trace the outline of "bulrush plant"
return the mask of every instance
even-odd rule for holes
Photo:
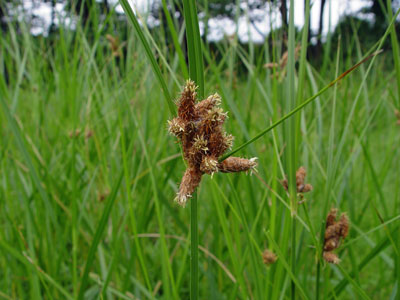
[[[223,124],[227,118],[227,114],[220,106],[221,102],[221,98],[218,94],[214,94],[199,102],[196,99],[196,91],[197,87],[193,81],[187,80],[180,97],[177,101],[178,111],[178,116],[168,122],[168,129],[170,133],[177,137],[182,146],[183,156],[187,164],[187,168],[182,178],[175,202],[184,207],[200,183],[203,174],[207,174],[212,175],[218,172],[229,173],[247,171],[253,171],[257,165],[256,158],[247,159],[238,157],[229,157],[222,161],[218,160],[226,151],[232,147],[234,137],[224,131]]]
[[[337,221],[337,209],[332,208],[328,214],[326,222],[326,226],[324,238],[323,255],[324,260],[329,263],[338,264],[340,261],[339,257],[334,253],[332,251],[338,248],[340,244],[341,239],[343,239],[347,237],[349,229],[349,223],[347,215],[343,213],[340,217],[339,221]]]

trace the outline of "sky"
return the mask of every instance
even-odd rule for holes
[[[251,12],[261,17],[262,21],[256,23],[256,28],[248,23],[246,16],[242,16],[239,20],[238,35],[241,42],[246,42],[251,38],[254,42],[259,43],[263,42],[264,36],[268,34],[271,28],[275,28],[279,27],[281,23],[279,11],[270,7],[265,11],[260,10]],[[363,0],[327,0],[325,8],[323,34],[325,36],[329,29],[329,24],[332,31],[341,17],[347,14],[352,14],[357,12],[362,8],[371,5],[371,1]],[[32,5],[32,0],[24,0],[24,7],[28,12],[31,8],[35,14],[41,18],[32,28],[32,34],[46,34],[51,21],[51,5],[40,2],[37,7]],[[227,18],[214,18],[209,20],[209,31],[208,40],[213,41],[219,40],[225,35],[230,35],[234,34],[236,30],[234,22]],[[321,0],[311,0],[311,31],[317,32],[318,28],[320,6]],[[294,9],[296,26],[302,27],[304,23],[304,0],[295,0],[295,5]],[[146,14],[150,0],[129,0],[133,8],[141,14]],[[57,4],[57,11],[64,23],[72,27],[74,22],[63,12],[64,4]],[[109,0],[109,4],[117,4],[116,10],[119,13],[123,13],[122,7],[116,3],[119,0]],[[202,32],[205,24],[200,24],[200,29]],[[246,5],[242,4],[242,8],[246,9]]]

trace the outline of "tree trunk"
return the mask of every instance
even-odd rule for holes
[[[0,26],[2,31],[5,32],[7,30],[7,26],[5,18],[6,14],[6,7],[4,2],[2,3],[0,3]]]
[[[323,25],[324,9],[326,2],[326,0],[321,0],[320,14],[318,31],[317,42],[317,54],[319,55],[322,50],[322,39]]]
[[[287,1],[285,0],[281,0],[280,13],[281,13],[282,21],[282,25],[284,29],[286,29],[288,28],[288,24],[287,9]]]

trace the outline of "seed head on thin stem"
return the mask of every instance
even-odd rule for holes
[[[177,204],[184,206],[195,190],[200,183],[203,174],[207,174],[212,175],[218,172],[228,173],[232,172],[253,171],[257,165],[256,158],[248,159],[236,157],[230,157],[220,163],[218,160],[226,151],[232,147],[234,137],[224,131],[223,126],[228,117],[227,113],[220,107],[221,103],[221,98],[218,94],[214,94],[201,101],[196,103],[196,87],[193,81],[188,80],[181,93],[180,97],[177,101],[178,111],[178,116],[168,122],[168,131],[173,135],[177,137],[182,147],[183,156],[187,163],[187,168],[182,179],[176,199]]]
[[[306,173],[306,169],[302,166],[297,170],[296,175],[296,181],[297,193],[298,193],[302,196],[303,193],[306,193],[313,190],[313,186],[311,184],[307,184],[305,183]],[[282,184],[286,191],[288,190],[288,183],[287,179],[283,179],[285,180],[282,180]]]
[[[323,251],[323,258],[329,263],[337,264],[341,261],[338,256],[334,253],[332,251],[338,248],[341,240],[347,237],[349,229],[349,222],[348,218],[346,214],[342,214],[339,220],[336,222],[337,216],[337,209],[332,208],[328,214],[326,221],[326,227],[325,231]]]
[[[262,252],[263,263],[268,266],[276,262],[277,258],[278,258],[276,254],[270,250],[269,249],[265,249],[263,253]]]

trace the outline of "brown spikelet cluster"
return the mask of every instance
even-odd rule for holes
[[[111,48],[112,54],[115,57],[122,57],[122,49],[125,44],[125,42],[121,44],[118,38],[119,37],[115,37],[107,33],[106,38],[108,40],[110,48]]]
[[[223,124],[227,118],[227,113],[220,108],[221,100],[219,94],[214,94],[201,101],[196,103],[196,87],[193,81],[188,80],[177,102],[178,110],[178,116],[168,122],[168,129],[170,133],[177,137],[182,146],[183,154],[184,158],[187,163],[187,168],[182,179],[176,199],[177,203],[184,206],[195,190],[200,183],[202,175],[206,173],[212,175],[218,172],[233,172],[250,171],[254,170],[257,164],[255,158],[247,159],[236,157],[230,157],[219,163],[218,158],[222,156],[226,151],[232,147],[233,141],[233,136],[226,133],[223,128]]]
[[[400,111],[399,110],[395,110],[395,115],[397,120],[396,124],[399,125],[400,125]]]
[[[329,263],[338,264],[340,261],[339,257],[334,253],[332,251],[339,247],[341,239],[343,239],[347,237],[349,229],[349,223],[348,218],[346,214],[342,214],[337,222],[337,209],[332,208],[328,214],[326,221],[326,226],[324,239],[323,258]]]
[[[272,69],[276,69],[276,73],[270,76],[273,78],[275,77],[279,79],[279,81],[282,81],[286,74],[286,66],[288,62],[288,59],[289,55],[288,51],[285,51],[282,56],[279,62],[274,62],[266,63],[263,68]],[[295,60],[298,60],[300,54],[301,46],[302,45],[298,45],[295,49]]]
[[[277,258],[278,258],[276,254],[270,250],[269,249],[265,249],[262,255],[264,265],[270,265],[276,262]]]
[[[306,173],[306,169],[302,166],[297,170],[296,175],[296,181],[297,193],[301,194],[306,193],[312,190],[313,190],[313,188],[311,184],[306,184],[305,181]],[[286,179],[285,178],[282,182],[282,184],[286,191],[288,190],[288,180]]]

